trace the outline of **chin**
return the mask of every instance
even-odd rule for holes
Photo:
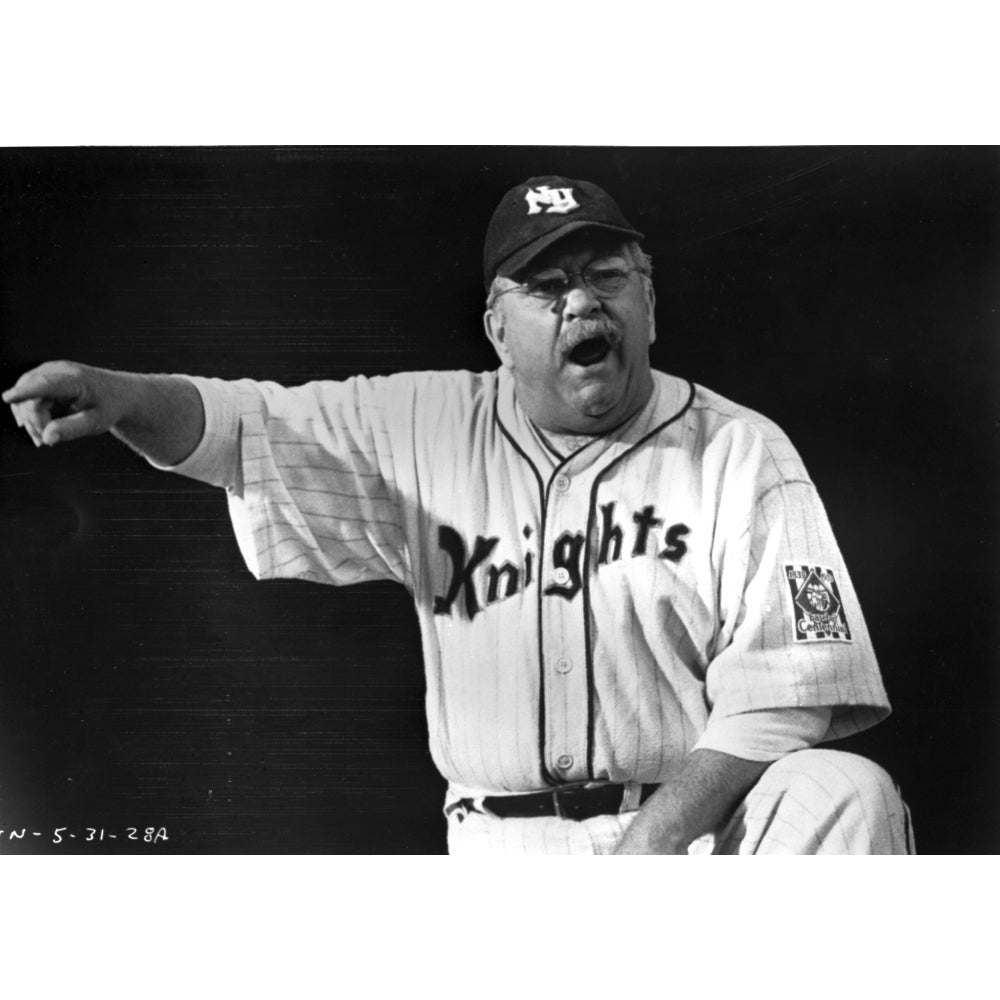
[[[583,391],[577,399],[575,408],[584,420],[593,421],[613,418],[619,409],[623,398],[620,393],[610,392],[606,386],[594,386],[592,392]]]
[[[573,425],[568,432],[573,433],[598,434],[606,432],[616,426],[621,420],[617,406],[613,405],[609,407],[590,407],[578,410],[578,416],[573,417]]]

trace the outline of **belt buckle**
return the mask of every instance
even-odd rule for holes
[[[563,812],[560,797],[564,793],[554,789],[552,792],[552,796],[554,815],[562,820],[567,818]]]
[[[586,800],[587,793],[595,789],[589,789],[584,785],[580,784],[552,791],[555,814],[559,818],[580,821],[579,809],[574,807],[580,802]]]

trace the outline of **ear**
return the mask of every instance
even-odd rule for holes
[[[513,369],[513,360],[506,342],[506,333],[503,320],[502,311],[495,309],[485,311],[483,319],[485,331],[487,336],[494,348],[502,364],[509,369]]]
[[[655,293],[651,279],[644,275],[643,279],[649,324],[649,344],[652,345],[656,339],[655,316]]]

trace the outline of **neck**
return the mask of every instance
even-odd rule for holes
[[[564,456],[569,455],[585,446],[601,435],[593,434],[571,434],[549,431],[545,431],[531,420],[532,425],[537,433],[553,452]]]
[[[562,422],[557,419],[548,419],[545,412],[534,412],[522,397],[518,399],[521,407],[536,429],[550,436],[586,440],[610,434],[627,423],[644,409],[653,395],[653,381],[650,375],[647,385],[637,401],[628,409],[617,413],[611,412],[589,421],[580,419],[579,415],[571,422]],[[573,426],[572,423],[590,423],[592,426]]]

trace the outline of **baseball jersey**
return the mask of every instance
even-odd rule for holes
[[[337,585],[394,579],[412,594],[419,619],[427,681],[426,706],[432,757],[454,792],[471,795],[525,792],[578,781],[665,781],[702,737],[709,722],[779,709],[829,708],[825,740],[849,735],[886,717],[889,707],[861,610],[819,497],[795,450],[774,423],[701,387],[655,371],[652,397],[630,421],[564,457],[555,453],[519,407],[509,372],[415,372],[285,388],[270,382],[195,380],[206,406],[206,432],[196,452],[174,470],[226,486],[237,542],[250,571],[260,579],[299,578]]]

